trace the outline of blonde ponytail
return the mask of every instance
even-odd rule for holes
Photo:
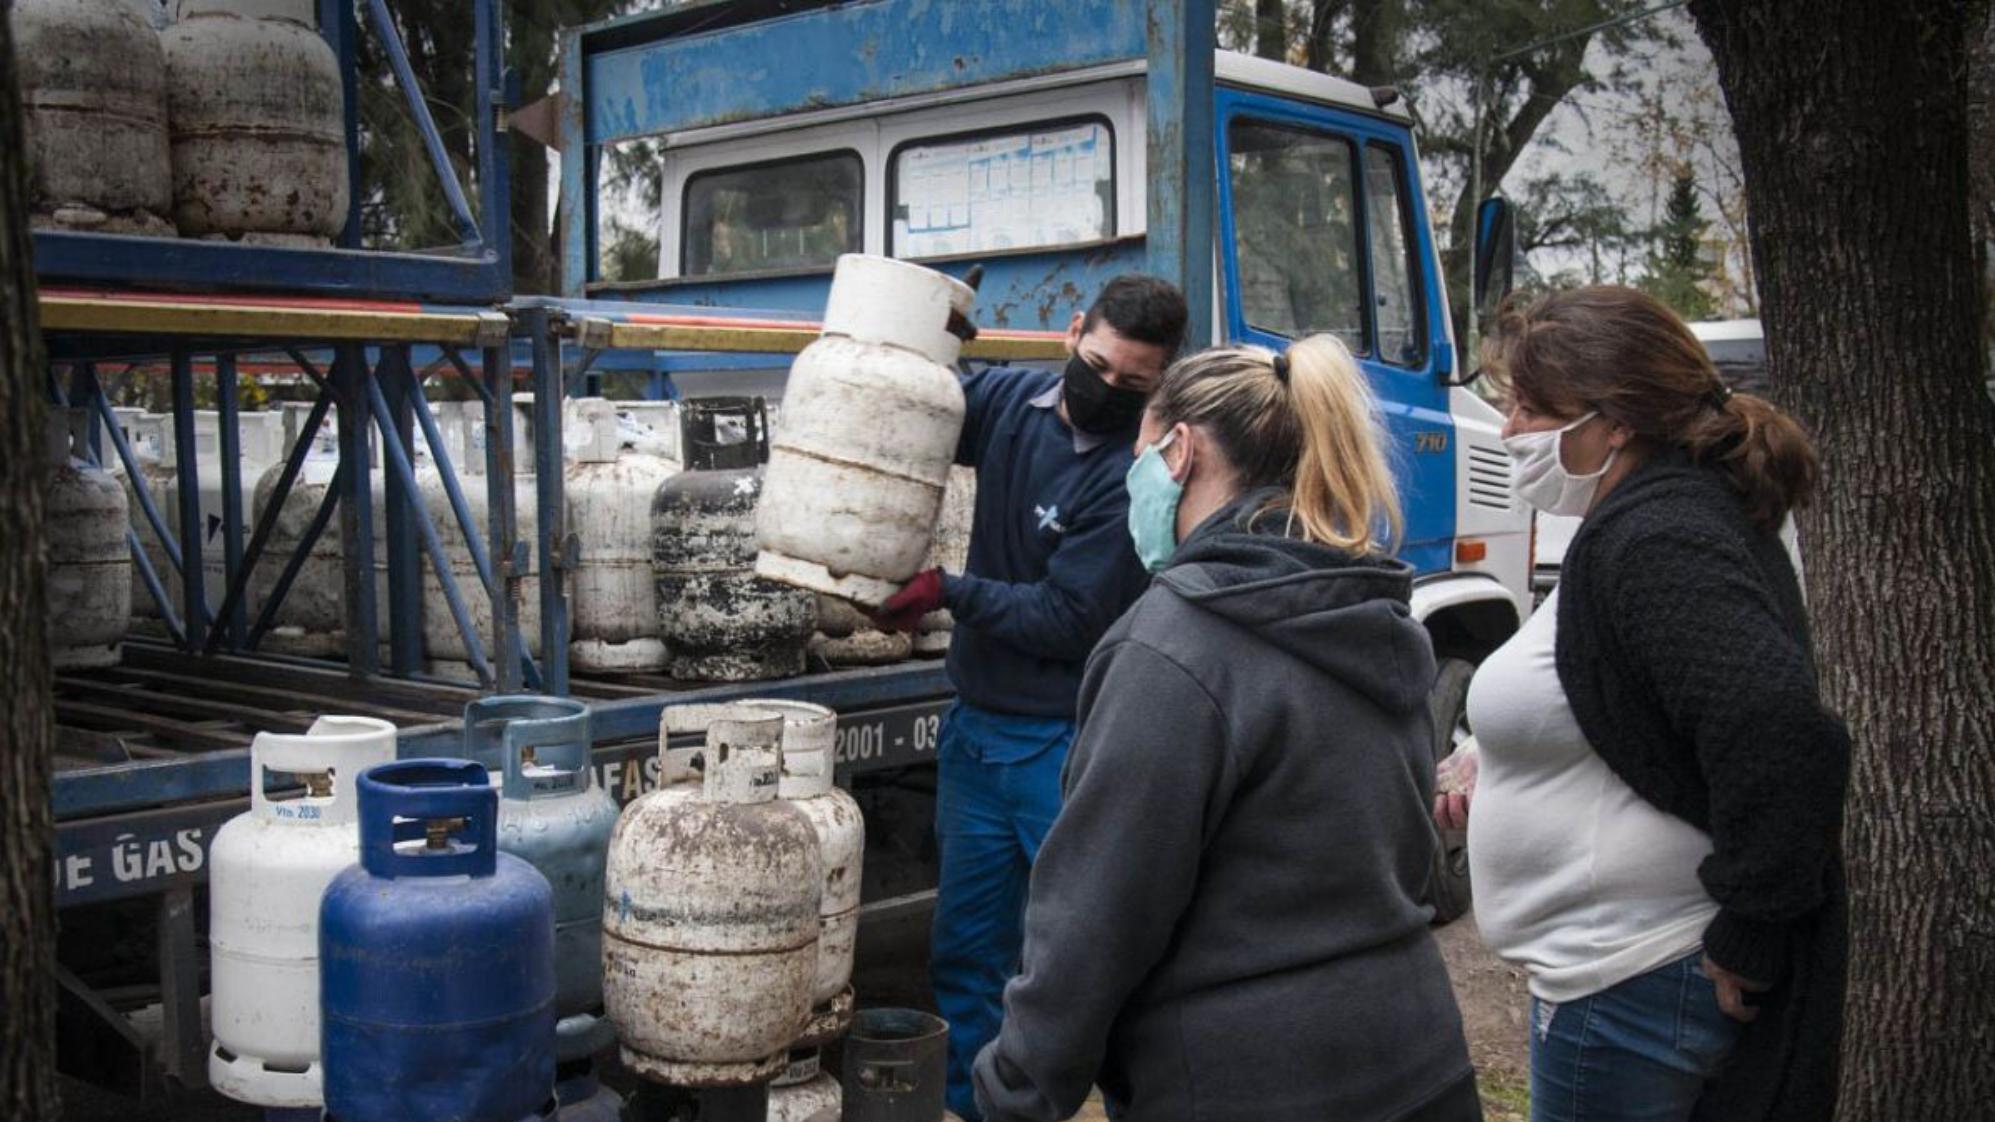
[[[1402,534],[1402,517],[1395,484],[1386,460],[1377,404],[1365,377],[1343,343],[1333,335],[1319,334],[1296,342],[1287,354],[1289,396],[1300,424],[1301,449],[1294,475],[1292,511],[1309,539],[1357,553],[1392,549]]]
[[[1217,348],[1186,357],[1168,369],[1150,407],[1166,426],[1185,423],[1200,427],[1216,442],[1244,489],[1277,486],[1287,492],[1288,518],[1305,539],[1357,554],[1389,551],[1400,535],[1401,517],[1396,490],[1386,459],[1376,403],[1365,378],[1341,341],[1330,335],[1316,335],[1294,344],[1284,357],[1260,347]]]

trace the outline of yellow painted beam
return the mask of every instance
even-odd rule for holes
[[[40,295],[40,324],[44,331],[141,334],[172,336],[427,343],[479,346],[504,344],[509,320],[501,312],[442,312],[303,304],[262,304],[243,302],[205,302],[196,297],[129,299],[55,292]]]
[[[634,323],[587,318],[578,323],[578,339],[582,346],[613,350],[651,350],[735,353],[798,353],[820,336],[816,325],[785,326],[767,323],[755,325]],[[1062,360],[1066,355],[1060,336],[986,333],[963,346],[963,358],[999,361]]]

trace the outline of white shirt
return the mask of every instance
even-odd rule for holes
[[[1481,756],[1469,820],[1469,854],[1476,919],[1483,939],[1498,955],[1528,969],[1530,991],[1544,1002],[1565,1002],[1594,994],[1700,949],[1702,933],[1718,909],[1695,875],[1698,865],[1712,851],[1709,835],[1645,802],[1612,772],[1582,734],[1558,679],[1554,659],[1558,589],[1517,633],[1483,663],[1472,684],[1466,704]]]

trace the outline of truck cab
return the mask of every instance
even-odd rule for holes
[[[928,56],[919,25],[864,41],[867,18],[937,19],[925,5],[876,0],[721,26],[655,16],[612,22],[570,44],[568,134],[565,195],[585,202],[569,212],[568,294],[730,311],[815,314],[823,308],[834,258],[847,251],[892,255],[959,275],[975,263],[985,270],[975,315],[982,326],[1053,335],[1116,273],[1154,270],[1156,194],[1178,186],[1152,173],[1161,135],[1154,35],[1146,56],[1142,5],[1074,5],[1025,0],[953,8],[963,20],[1049,22],[1058,65],[1027,57],[1000,67],[986,54],[916,83]],[[1413,610],[1431,631],[1442,668],[1433,698],[1439,754],[1467,735],[1461,714],[1472,667],[1517,628],[1531,607],[1531,521],[1513,492],[1498,412],[1457,382],[1450,313],[1409,113],[1396,94],[1281,63],[1218,50],[1208,82],[1163,129],[1209,129],[1213,191],[1184,190],[1185,200],[1211,200],[1210,264],[1187,248],[1188,267],[1210,269],[1211,312],[1211,341],[1282,348],[1309,333],[1335,333],[1358,358],[1382,405],[1407,522],[1399,554],[1418,571]],[[848,39],[876,56],[860,65],[872,78],[842,86],[839,73],[800,63],[799,89],[760,72],[730,94],[722,77],[732,64],[753,65]],[[604,282],[596,255],[610,222],[653,224],[660,247],[656,280]],[[606,190],[604,151],[622,143],[657,153],[660,197],[634,204]],[[679,389],[699,393],[715,380],[748,378],[780,397],[781,357],[713,359],[680,364]]]

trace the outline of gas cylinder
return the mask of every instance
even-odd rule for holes
[[[114,665],[120,660],[120,645],[131,622],[131,559],[126,540],[128,509],[124,488],[115,478],[90,462],[87,438],[90,414],[83,409],[51,409],[48,415],[47,450],[49,461],[44,491],[47,543],[46,601],[49,643],[54,668],[61,669]]]
[[[815,601],[812,594],[755,576],[755,508],[762,489],[762,463],[767,457],[767,413],[760,398],[707,398],[682,402],[682,442],[687,470],[666,480],[657,490],[651,509],[653,571],[663,639],[671,651],[670,673],[676,678],[703,680],[744,680],[790,676],[803,671],[806,641],[814,625]]]
[[[319,900],[336,875],[358,861],[357,780],[363,770],[396,758],[396,728],[387,721],[357,716],[322,716],[303,735],[259,732],[250,748],[251,809],[227,822],[215,835],[209,855],[209,884],[213,1043],[208,1062],[210,1084],[232,1099],[268,1107],[309,1108],[323,1103],[320,1058],[319,958]],[[272,772],[301,780],[303,792],[275,798],[269,790]]]
[[[771,1082],[769,1095],[767,1122],[806,1122],[828,1110],[835,1119],[842,1105],[841,1088],[837,1079],[821,1069],[820,1053],[815,1049],[791,1051],[785,1071]]]
[[[810,641],[809,654],[833,667],[889,664],[906,659],[913,649],[913,638],[906,633],[882,631],[854,606],[838,598],[820,594],[816,597],[818,628]]]
[[[923,564],[924,569],[939,567],[949,573],[962,573],[967,565],[970,539],[976,504],[976,469],[952,464],[940,514],[929,555]],[[947,653],[953,630],[953,618],[945,607],[922,616],[913,638],[913,652],[925,656],[940,656]]]
[[[338,61],[328,43],[316,32],[313,0],[182,0],[178,21],[162,34],[169,80],[174,215],[183,235],[241,238],[266,244],[325,245],[346,223],[349,197],[343,86]]]
[[[195,412],[194,423],[201,522],[205,532],[201,543],[205,598],[211,615],[219,610],[228,588],[223,497],[224,474],[221,452],[221,415],[212,409]],[[246,411],[237,415],[238,499],[244,521],[243,544],[245,550],[254,519],[256,490],[262,477],[283,455],[281,414]],[[245,592],[244,606],[252,623],[261,603],[253,586]]]
[[[173,236],[174,229],[166,219],[172,204],[167,118],[167,67],[158,32],[125,0],[16,0],[10,17],[25,114],[28,164],[32,172],[32,221],[35,226],[109,233]]]
[[[534,471],[533,436],[516,415],[513,429],[512,484],[516,540],[527,547],[514,610],[526,652],[535,656],[541,654],[540,565],[537,483]],[[488,659],[496,653],[496,636],[491,599],[484,591],[475,560],[438,472],[424,474],[421,484],[424,505],[439,533],[448,567]],[[475,679],[468,665],[469,652],[432,565],[424,564],[422,624],[425,654],[433,674]],[[463,496],[482,546],[495,566],[502,560],[489,552],[491,478],[486,473],[486,429],[482,412],[473,408],[460,416],[457,441],[465,451],[454,462]]]
[[[578,561],[573,571],[571,663],[576,669],[607,672],[658,671],[667,667],[667,650],[660,636],[655,584],[651,569],[651,501],[661,485],[678,473],[678,466],[652,452],[632,448],[639,431],[621,416],[618,404],[597,397],[574,402],[574,458],[565,471],[567,526],[579,542]]]
[[[611,842],[604,898],[605,1007],[617,1030],[624,1064],[647,1079],[682,1087],[729,1086],[765,1081],[784,1069],[788,1046],[809,1023],[816,965],[822,883],[816,834],[806,815],[778,797],[784,720],[779,716],[717,718],[707,729],[702,786],[697,796],[653,791],[626,807]]]
[[[184,592],[178,571],[138,500],[141,488],[177,541],[179,501],[176,445],[170,416],[144,413],[132,422],[132,449],[139,468],[138,477],[126,479],[129,517],[144,554],[163,587],[169,604],[184,620]],[[158,604],[134,565],[131,579],[132,633],[158,637],[166,635]]]
[[[274,625],[264,638],[261,649],[273,653],[307,656],[331,656],[343,653],[345,640],[344,568],[338,526],[335,519],[317,537],[275,614]],[[339,465],[337,420],[328,412],[317,429],[291,489],[284,498],[261,559],[251,576],[251,594],[258,605],[268,602],[287,563],[295,555],[333,485]],[[260,522],[272,501],[284,466],[278,462],[267,468],[255,485],[254,518]],[[289,402],[283,409],[284,449],[286,457],[300,436],[311,406]]]
[[[602,1015],[602,907],[604,864],[619,810],[612,796],[591,780],[589,710],[585,704],[566,698],[520,695],[475,699],[464,711],[464,755],[488,767],[501,793],[498,841],[501,851],[524,859],[546,877],[554,893],[557,994],[557,1061],[586,1059],[615,1041],[612,1027]]]
[[[952,312],[967,317],[974,289],[933,270],[889,258],[848,253],[836,265],[821,334],[793,363],[785,390],[783,415],[770,454],[765,494],[757,515],[758,575],[877,607],[917,572],[928,550],[966,409],[954,366],[962,341],[950,331]]]
[[[498,794],[481,764],[467,760],[417,759],[378,765],[359,776],[360,862],[339,875],[324,893],[320,925],[325,1097],[329,1118],[342,1122],[405,1122],[445,1118],[460,1122],[510,1122],[552,1112],[554,1106],[555,976],[553,895],[546,879],[527,862],[498,850]]]
[[[841,1036],[849,1025],[854,1007],[851,987],[863,865],[864,817],[852,795],[834,784],[834,756],[837,728],[836,714],[826,707],[804,702],[776,699],[757,699],[741,703],[742,710],[783,717],[782,771],[777,794],[807,816],[817,836],[822,880],[817,968],[812,992],[813,1020],[792,1047],[814,1048]]]

